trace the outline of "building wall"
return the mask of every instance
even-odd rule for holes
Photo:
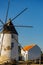
[[[1,42],[0,44],[0,56],[1,54]]]
[[[18,40],[18,35],[14,34],[13,33],[14,38],[12,38],[12,34],[4,34],[4,38],[3,39],[1,52],[1,56],[3,56],[3,55],[8,57],[8,59],[14,59],[18,60],[18,44],[16,40]],[[13,47],[12,49],[11,46],[12,48],[11,44],[12,46],[12,42],[14,46]],[[2,37],[1,40],[2,42]]]
[[[22,49],[21,52],[22,56],[22,60],[26,60],[24,61],[31,60],[40,59],[41,54],[41,50],[36,44],[34,47],[29,50],[25,51]]]
[[[21,50],[22,60],[26,60],[24,61],[28,60],[28,51],[24,51],[23,49]]]
[[[14,37],[12,39],[12,43],[14,43],[14,46],[11,51],[11,55],[12,59],[14,59],[18,60],[18,45],[17,40],[18,42],[18,36],[15,34],[13,34]]]
[[[0,33],[0,56],[1,54],[1,50],[2,38],[3,34]]]
[[[4,37],[2,43],[1,55],[1,56],[6,55],[8,58],[11,57],[11,34],[4,34]],[[8,47],[9,47],[9,48],[8,49]]]
[[[40,59],[41,54],[41,50],[36,44],[33,48],[28,51],[28,56],[29,60]]]

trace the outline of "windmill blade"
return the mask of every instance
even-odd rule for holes
[[[33,28],[33,26],[29,26],[17,25],[13,25],[16,27],[20,27],[29,28]]]
[[[4,25],[3,21],[0,19],[0,22]]]
[[[3,25],[0,25],[0,31],[4,30],[3,29]]]
[[[10,0],[8,0],[8,6],[6,14],[5,22],[6,24],[7,20],[9,10]]]
[[[3,25],[0,25],[0,27],[3,27]]]
[[[28,9],[29,8],[26,8],[22,11],[16,16],[11,20],[13,21],[15,19]]]
[[[3,27],[1,27],[0,30],[1,32],[3,29]]]
[[[27,26],[27,25],[14,25],[16,27],[20,28],[21,27],[21,28],[24,27],[24,28],[33,28],[33,26]],[[10,25],[12,27],[12,25]],[[8,23],[7,23],[8,24]],[[8,26],[9,26],[9,25]]]
[[[1,28],[3,25],[0,25]]]

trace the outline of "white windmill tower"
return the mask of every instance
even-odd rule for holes
[[[19,55],[18,54],[18,34],[15,28],[16,27],[28,27],[32,28],[32,26],[26,26],[18,25],[20,26],[16,25],[14,26],[12,22],[14,20],[25,11],[28,9],[26,8],[22,11],[16,16],[14,18],[10,19],[7,21],[8,14],[9,8],[10,0],[8,2],[8,7],[6,15],[5,23],[3,23],[3,22],[0,18],[0,21],[3,25],[4,26],[0,25],[0,30],[4,29],[3,30],[1,33],[1,48],[0,55],[1,57],[5,56],[7,59],[12,60],[10,59],[14,60],[14,59],[18,60]],[[2,27],[2,28],[1,29],[1,27]]]
[[[1,56],[6,56],[8,59],[15,59],[18,60],[18,43],[17,42],[18,41],[18,34],[14,26],[13,26],[13,24],[11,23],[11,20],[8,21],[8,23],[6,25],[4,25],[3,36],[2,38],[4,38],[2,40],[3,43],[2,43],[2,48],[1,48]],[[6,26],[8,26],[6,27]],[[15,39],[17,39],[15,40]],[[17,40],[17,41],[16,40]]]

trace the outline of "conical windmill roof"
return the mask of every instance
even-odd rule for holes
[[[15,28],[12,22],[13,21],[7,21],[9,22],[4,25],[3,33],[13,33],[18,35],[18,33]]]

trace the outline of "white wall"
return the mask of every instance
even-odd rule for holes
[[[2,38],[3,34],[1,32],[0,35],[0,56],[1,54],[1,50]]]
[[[3,42],[2,45],[1,56],[5,55],[4,56],[6,55],[9,59],[14,59],[18,60],[18,44],[16,40],[18,40],[18,35],[14,34],[13,34],[15,38],[12,38],[11,34],[4,34]],[[4,50],[5,47],[6,49],[9,45],[11,49],[11,45],[12,41],[14,44],[14,46],[12,50],[10,49],[11,50]],[[2,41],[2,39],[3,35],[0,40]],[[2,35],[2,34],[1,33],[1,35]]]
[[[28,60],[28,51],[24,51],[23,49],[21,50],[22,60],[26,60],[24,61]]]
[[[14,44],[14,46],[11,52],[11,57],[14,59],[18,60],[18,42],[17,44],[18,39],[18,35],[14,34],[13,33],[14,37],[12,40],[12,41]]]
[[[33,48],[28,51],[29,56],[28,54],[30,60],[36,59],[40,58],[41,52],[41,50],[36,44]]]
[[[11,34],[4,34],[3,42],[2,43],[2,47],[1,56],[6,55],[8,58],[11,57],[11,50],[3,50],[6,49],[9,45],[11,48]]]
[[[26,60],[25,61],[29,60],[40,59],[41,54],[41,50],[36,44],[34,47],[27,51],[24,51],[22,48],[21,52],[22,56],[22,60]]]

